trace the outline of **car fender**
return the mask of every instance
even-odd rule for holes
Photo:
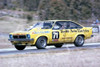
[[[74,38],[73,37],[73,42],[74,42],[77,36],[84,36],[85,39],[85,35],[83,34],[76,34]]]
[[[37,39],[40,37],[46,37],[47,39],[47,43],[49,43],[49,36],[45,35],[41,35],[37,36],[34,40],[34,43],[36,43]]]

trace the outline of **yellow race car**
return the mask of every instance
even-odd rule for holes
[[[74,43],[74,45],[78,47],[83,46],[84,42],[84,40],[92,37],[92,27],[85,27],[79,24],[69,20],[49,20],[47,21],[39,21],[29,28],[24,31],[20,31],[14,32],[9,34],[9,38],[8,40],[14,45],[17,50],[22,50],[27,46],[35,46],[39,49],[43,49],[48,45],[53,45],[57,48],[63,47],[61,46],[65,43]]]

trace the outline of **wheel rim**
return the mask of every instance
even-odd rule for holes
[[[77,43],[80,45],[83,44],[84,41],[82,37],[78,37],[77,39]]]
[[[46,45],[46,40],[41,40],[40,42],[42,47],[45,47]]]

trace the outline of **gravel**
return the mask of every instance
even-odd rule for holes
[[[91,49],[89,50],[84,50],[78,51],[80,50],[74,51],[68,51],[53,53],[43,53],[37,54],[39,53],[35,54],[28,54],[12,55],[4,56],[0,56],[0,67],[99,67],[100,65],[100,49]]]

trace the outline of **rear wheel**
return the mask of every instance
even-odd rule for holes
[[[26,46],[20,45],[14,45],[17,50],[24,50]]]
[[[55,44],[54,46],[57,48],[60,48],[64,45],[62,44]]]
[[[45,49],[45,48],[47,45],[47,39],[45,37],[42,37],[38,38],[38,39],[36,43],[36,47],[39,49]]]
[[[84,42],[84,37],[82,36],[77,36],[77,37],[74,42],[74,43],[76,47],[80,47],[83,46]]]

